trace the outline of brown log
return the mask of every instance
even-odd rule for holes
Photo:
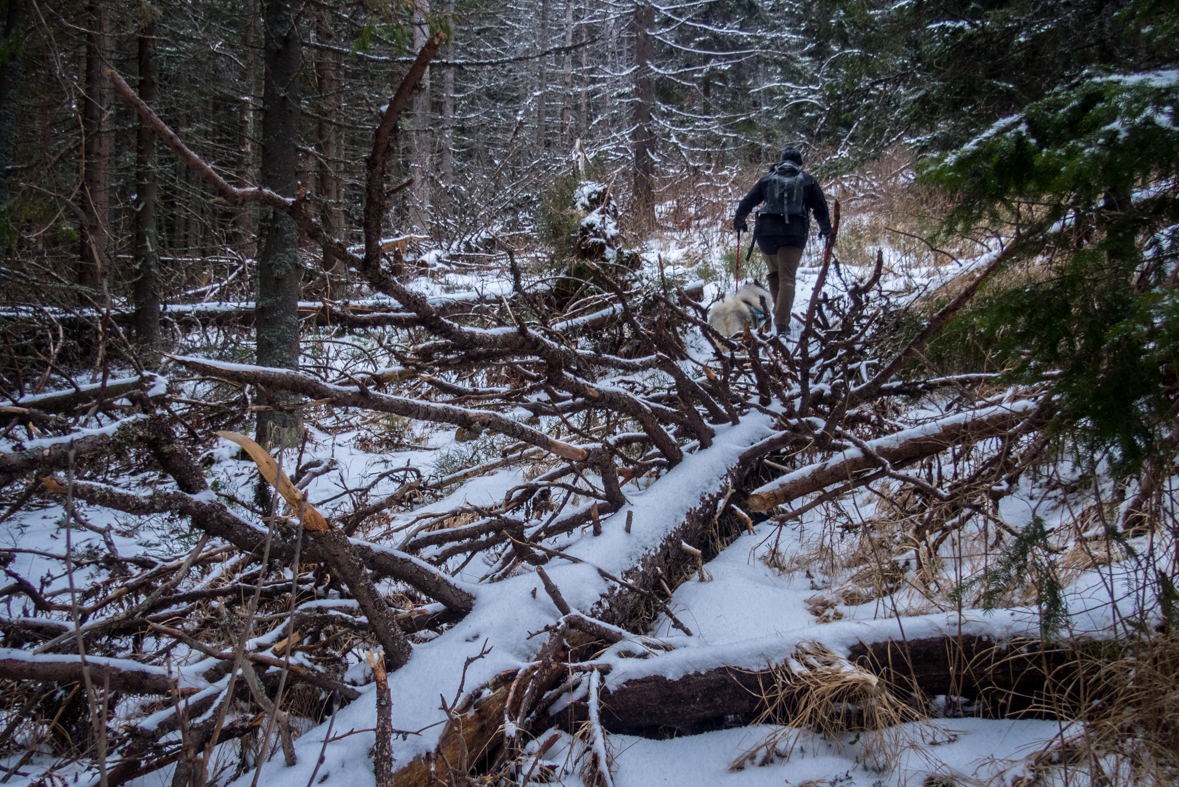
[[[1066,715],[1097,699],[1097,690],[1091,679],[1098,672],[1075,651],[1042,647],[1039,641],[1015,641],[1001,645],[979,636],[929,638],[907,642],[893,640],[853,646],[847,655],[849,661],[880,678],[895,697],[904,699],[916,695],[928,699],[945,694],[975,702],[977,714],[993,717]],[[602,693],[601,723],[608,731],[641,734],[663,734],[666,730],[699,731],[730,717],[740,717],[748,724],[769,710],[766,697],[772,697],[779,703],[773,709],[775,717],[787,719],[804,694],[806,683],[792,681],[790,671],[783,667],[753,671],[721,666],[672,680],[656,674],[612,686]],[[568,729],[589,716],[583,700],[572,704],[556,721]]]
[[[96,401],[116,399],[130,392],[150,388],[158,378],[154,373],[147,373],[138,377],[116,379],[108,381],[104,384],[95,384],[79,386],[76,390],[62,391],[23,397],[14,402],[15,406],[26,407],[45,413],[72,413],[80,407],[87,406]],[[101,316],[96,314],[95,319]]]
[[[94,683],[108,685],[111,690],[134,694],[155,694],[166,695],[174,693],[183,696],[194,693],[196,689],[177,689],[173,678],[154,667],[137,667],[132,662],[88,656],[86,663]],[[59,655],[31,658],[18,656],[12,651],[0,651],[0,679],[7,680],[74,683],[83,681],[83,664],[80,657]]]
[[[71,452],[75,461],[85,457],[97,456],[117,450],[119,446],[133,439],[137,429],[143,424],[140,417],[130,417],[122,421],[111,431],[95,434],[82,434],[72,439],[61,439],[48,444],[21,451],[9,452],[0,452],[0,486],[4,486],[21,475],[33,470],[46,471],[65,468],[69,464]]]
[[[989,411],[971,419],[956,417],[947,418],[934,429],[923,431],[913,437],[898,442],[895,436],[880,438],[867,444],[876,455],[857,449],[852,449],[788,474],[785,481],[771,488],[762,487],[748,497],[750,509],[760,512],[784,504],[837,483],[847,481],[865,470],[879,468],[881,458],[894,468],[901,467],[942,452],[950,447],[1006,434],[1028,416],[1028,410],[993,408]]]

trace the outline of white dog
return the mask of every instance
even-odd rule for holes
[[[760,324],[770,321],[773,311],[772,299],[768,290],[758,282],[754,281],[743,285],[734,295],[727,295],[709,308],[708,319],[710,326],[723,335],[728,336],[743,331],[745,326],[749,325],[751,330],[756,330]]]

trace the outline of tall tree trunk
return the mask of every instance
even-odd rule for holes
[[[633,140],[634,154],[633,211],[638,229],[650,229],[655,227],[654,196],[654,161],[652,153],[654,142],[652,123],[654,93],[651,66],[653,58],[653,44],[650,31],[654,26],[654,9],[652,5],[642,2],[636,5],[634,15],[635,37],[635,99]]]
[[[535,138],[535,154],[543,155],[547,138],[547,93],[548,87],[547,56],[541,55],[537,60],[537,76],[535,89],[537,104]],[[544,52],[548,48],[549,34],[549,0],[539,0],[538,17],[538,26],[536,44],[538,53]]]
[[[565,0],[564,35],[563,44],[566,48],[563,58],[562,77],[562,108],[560,141],[562,152],[569,151],[576,133],[573,128],[573,57],[572,46],[574,38],[574,4],[577,0]]]
[[[87,37],[84,91],[82,112],[83,148],[81,178],[83,219],[80,236],[80,255],[77,279],[79,284],[99,291],[106,276],[109,241],[110,141],[108,118],[109,92],[103,71],[110,59],[110,34],[107,4],[102,0],[91,0],[87,9]]]
[[[246,11],[245,18],[243,65],[243,94],[238,103],[238,153],[235,165],[236,177],[239,187],[249,186],[253,161],[252,141],[254,128],[254,109],[257,92],[257,27],[258,11],[257,0],[245,0]],[[256,256],[254,239],[254,204],[247,203],[238,207],[234,220],[234,247],[241,256],[247,258]]]
[[[454,217],[454,207],[450,192],[454,187],[454,150],[455,88],[455,70],[453,66],[445,68],[443,75],[443,101],[442,106],[443,136],[440,154],[441,158],[440,167],[444,190],[437,195],[436,202],[437,209],[446,217]],[[452,36],[447,39],[445,47],[445,59],[453,60],[455,51]],[[455,0],[447,0],[445,8],[448,19],[453,19],[455,12]]]
[[[410,222],[419,230],[428,230],[430,225],[431,191],[428,176],[430,172],[430,72],[428,68],[413,98],[412,107],[413,129],[410,144],[410,174],[414,179],[410,201]],[[427,16],[430,11],[428,0],[419,0],[415,5],[413,40],[414,51],[420,51],[429,38],[429,25]]]
[[[338,71],[340,66],[338,53],[325,47],[318,50],[316,73],[318,85],[319,107],[317,127],[317,139],[319,147],[318,170],[318,189],[321,202],[321,220],[324,231],[330,237],[336,237],[340,226],[339,216],[340,180],[336,170],[339,153],[339,132],[337,122],[340,106]],[[316,18],[317,37],[320,43],[329,45],[335,42],[328,16],[329,11],[325,8],[318,11]],[[335,269],[338,261],[328,249],[324,247],[322,263],[324,271],[329,273]]]
[[[17,107],[22,75],[21,53],[27,0],[0,0],[0,18],[3,22],[2,35],[0,39],[0,209],[7,202],[10,194],[8,169],[12,162],[17,118]],[[4,239],[0,236],[0,251],[5,247]]]
[[[135,270],[133,288],[135,336],[143,365],[150,370],[159,365],[162,342],[160,323],[160,287],[157,212],[157,175],[156,134],[142,119],[139,124],[137,143],[134,249]],[[149,106],[155,101],[159,82],[155,46],[158,25],[153,18],[142,28],[138,40],[139,95]]]
[[[578,38],[580,46],[579,97],[579,109],[576,134],[578,138],[585,139],[588,127],[588,100],[589,96],[588,63],[587,31],[584,25],[580,29]],[[583,17],[588,19],[590,14],[590,0],[585,0],[583,11]]]
[[[296,0],[263,0],[265,78],[263,100],[261,186],[287,197],[295,197],[297,184],[299,105],[298,79],[301,54],[300,39],[296,23]],[[298,362],[299,328],[297,306],[303,272],[295,222],[285,213],[265,207],[262,217],[255,314],[257,363],[263,366],[296,369]],[[302,417],[300,411],[260,410],[257,427],[257,441],[266,448],[298,446],[302,439]],[[276,400],[270,404],[280,404],[292,398],[282,392],[268,392]]]

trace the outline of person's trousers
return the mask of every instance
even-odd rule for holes
[[[773,254],[761,252],[768,269],[767,283],[774,303],[774,325],[780,333],[785,333],[790,323],[792,306],[794,301],[796,273],[803,253],[801,248],[782,246]]]

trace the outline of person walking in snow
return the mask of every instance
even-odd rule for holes
[[[766,203],[758,215],[754,237],[768,267],[768,286],[773,299],[774,322],[777,332],[784,335],[788,332],[794,298],[796,273],[809,233],[811,212],[818,224],[820,239],[825,241],[831,234],[831,223],[826,199],[815,178],[802,170],[802,156],[797,148],[787,147],[782,151],[780,160],[761,178],[739,203],[732,226],[739,232],[748,231],[747,217],[759,203]]]

